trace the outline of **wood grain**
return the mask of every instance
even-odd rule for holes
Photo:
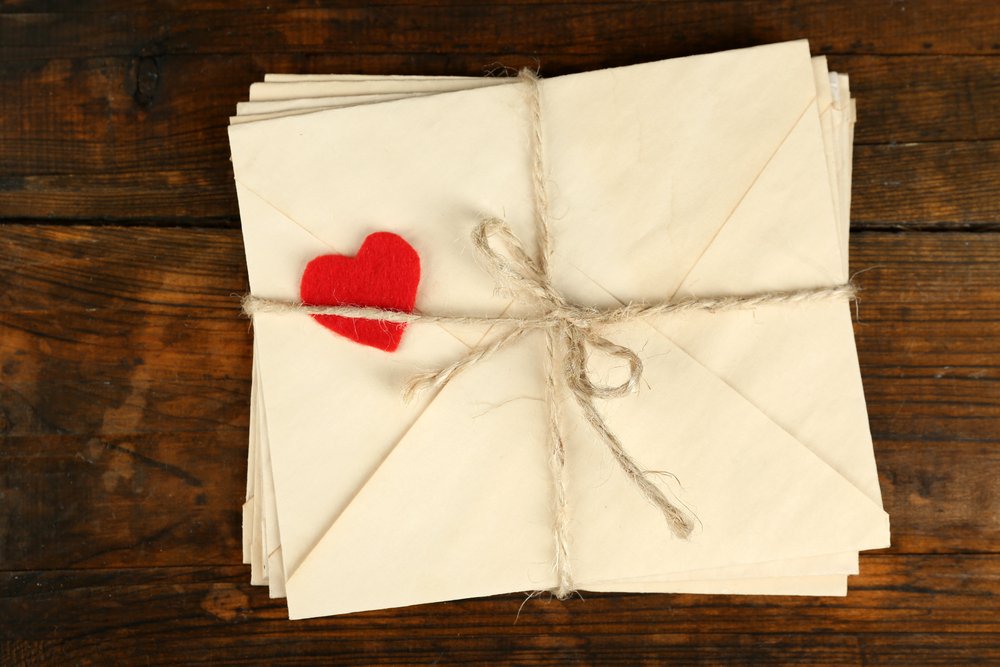
[[[139,434],[116,436],[45,436],[4,438],[0,455],[0,490],[10,511],[0,519],[0,529],[5,534],[0,563],[8,570],[75,568],[171,567],[182,565],[214,565],[241,561],[239,506],[245,489],[246,433],[234,430],[215,433]],[[1000,476],[1000,454],[995,443],[896,441],[876,441],[876,453],[885,506],[893,521],[893,546],[889,554],[951,554],[993,552],[1000,541],[1000,493],[995,482]]]
[[[351,664],[473,664],[516,665],[619,664],[636,665],[683,664],[753,666],[774,664],[835,667],[845,665],[935,665],[953,667],[969,657],[996,653],[998,644],[990,635],[953,633],[886,634],[802,633],[772,634],[732,634],[674,633],[664,632],[653,635],[631,633],[607,642],[543,636],[498,639],[497,635],[471,640],[453,640],[450,636],[394,642],[360,638],[333,642],[310,635],[291,637],[287,632],[265,638],[252,635],[246,644],[234,641],[221,632],[196,645],[172,637],[155,643],[160,652],[151,656],[143,651],[149,645],[133,640],[114,640],[123,665],[176,665],[169,655],[212,654],[214,665],[288,665],[321,664],[329,660]],[[12,667],[43,664],[100,664],[110,646],[93,646],[94,642],[14,640],[0,643],[0,660]]]
[[[0,4],[0,665],[347,664],[475,663],[479,664],[1000,665],[1000,56],[1000,11],[989,1],[668,0],[660,2],[417,0],[326,1],[204,0],[6,0]],[[855,328],[884,500],[892,518],[893,548],[864,557],[845,599],[629,595],[591,595],[564,602],[513,595],[298,622],[287,622],[283,603],[248,585],[239,542],[248,417],[251,333],[233,297],[247,289],[226,135],[227,118],[250,84],[268,71],[479,75],[492,66],[537,66],[548,76],[805,37],[838,70],[848,72],[859,103],[851,252],[862,294]]]
[[[869,556],[862,559],[862,572],[850,597],[837,599],[672,595],[650,595],[590,594],[565,601],[536,599],[523,605],[523,596],[509,595],[289,623],[281,601],[268,600],[265,592],[246,585],[244,568],[174,568],[162,570],[73,571],[0,575],[0,615],[25,619],[16,630],[0,628],[9,656],[26,655],[21,664],[37,664],[33,656],[77,662],[98,661],[110,649],[130,663],[169,664],[172,656],[202,654],[221,664],[258,664],[274,660],[303,661],[320,656],[347,662],[422,663],[440,661],[535,662],[550,664],[648,661],[656,665],[667,659],[804,664],[889,664],[901,660],[945,664],[945,660],[995,651],[1000,623],[1000,556]]]
[[[993,635],[954,633],[883,634],[811,633],[757,634],[675,633],[665,630],[655,634],[632,633],[597,640],[543,635],[500,638],[499,634],[463,640],[457,633],[425,638],[420,635],[398,643],[360,635],[347,640],[329,641],[312,633],[292,636],[287,632],[263,637],[251,634],[244,643],[235,641],[223,630],[194,644],[174,635],[156,642],[157,654],[146,653],[149,644],[128,638],[113,640],[122,665],[176,665],[170,655],[213,655],[212,665],[290,665],[342,663],[349,664],[489,664],[496,665],[679,664],[752,666],[765,665],[842,666],[935,665],[953,667],[972,656],[992,655],[999,649]],[[0,640],[0,660],[12,667],[43,664],[101,664],[112,645],[70,640]],[[229,631],[243,632],[240,626]]]
[[[239,232],[222,230],[11,225],[0,232],[0,282],[10,288],[0,298],[0,388],[3,393],[0,490],[12,511],[0,516],[0,561],[7,569],[166,566],[231,563],[239,559],[239,506],[244,484],[251,334],[234,297],[247,289]],[[862,293],[856,331],[886,505],[894,520],[893,553],[993,553],[1000,541],[1000,391],[1000,234],[869,233],[855,235],[851,250]]]
[[[873,3],[862,0],[829,3],[822,0],[733,1],[712,2],[590,3],[511,3],[371,4],[329,8],[264,6],[190,11],[165,21],[162,11],[139,8],[109,12],[0,13],[0,60],[137,54],[143,48],[152,55],[184,53],[246,53],[250,44],[257,53],[430,53],[619,54],[640,45],[654,59],[773,42],[809,34],[819,52],[894,54],[988,54],[1000,52],[1000,17],[991,3],[968,0],[918,3]]]
[[[8,62],[0,65],[0,77],[9,93],[0,98],[0,219],[52,218],[74,220],[164,221],[235,226],[238,214],[225,127],[237,101],[245,98],[249,84],[268,71],[363,71],[407,73],[479,74],[496,59],[488,55],[357,56],[260,55],[119,57]],[[836,56],[830,64],[850,73],[860,106],[855,184],[854,224],[857,228],[929,225],[951,228],[991,227],[1000,222],[1000,181],[992,168],[1000,159],[1000,58],[935,56],[889,58],[866,56]],[[558,74],[649,59],[635,53],[584,56],[561,54],[533,60],[517,56],[500,58],[511,67],[541,62],[545,73]]]
[[[857,147],[852,225],[856,229],[930,228],[964,230],[1000,228],[1000,182],[996,177],[995,166],[1000,160],[1000,140],[955,143],[901,144]],[[121,173],[9,176],[0,180],[0,219],[12,222],[34,219],[87,223],[99,218],[114,224],[129,223],[237,227],[238,210],[229,162],[212,169],[131,171]],[[206,158],[203,164],[222,161]]]

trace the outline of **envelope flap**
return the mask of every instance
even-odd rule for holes
[[[509,299],[496,295],[496,284],[471,253],[470,234],[484,215],[505,216],[528,248],[533,245],[531,180],[528,172],[526,115],[522,93],[515,85],[494,87],[329,111],[230,126],[234,173],[241,190],[251,193],[339,254],[352,254],[370,232],[389,231],[404,236],[420,255],[422,263],[435,268],[424,277],[417,301],[418,310],[443,314],[497,314],[509,305]],[[303,267],[298,257],[272,256],[267,260],[278,265],[274,280],[297,283]],[[247,255],[251,275],[259,273],[255,256]],[[267,282],[253,287],[268,290],[288,289]]]
[[[391,356],[334,334],[305,315],[262,315],[255,316],[255,335],[258,339],[259,387],[267,408],[267,427],[272,434],[270,454],[286,570],[291,573],[392,448],[431,403],[429,396],[408,404],[401,399],[401,388],[409,377],[435,364],[445,365],[468,350],[462,343],[437,326],[410,327],[400,348]]]
[[[601,403],[608,423],[637,461],[646,469],[668,471],[680,480],[672,491],[698,518],[700,527],[688,542],[672,537],[662,516],[622,477],[602,445],[571,410],[566,418],[574,422],[569,470],[574,562],[580,582],[681,571],[877,548],[888,546],[888,518],[879,506],[710,372],[664,338],[652,335],[647,325],[635,323],[615,332],[615,342],[645,348],[646,384],[636,396]],[[663,476],[663,484],[670,489],[671,477]]]
[[[882,502],[851,320],[851,306],[847,303],[818,303],[758,309],[754,312],[700,313],[681,319],[664,319],[653,323],[655,328],[700,364],[715,374],[876,503]]]
[[[552,569],[553,542],[549,511],[552,495],[539,371],[543,344],[538,333],[458,376],[441,390],[433,405],[402,438],[287,580],[290,615],[295,618],[526,590],[549,589],[555,584]]]
[[[839,239],[818,113],[815,103],[809,103],[759,173],[753,184],[718,229],[710,245],[697,256],[675,292],[678,297],[718,294],[746,294],[840,284],[847,280],[841,259]]]
[[[762,175],[768,174],[767,182],[785,182],[785,190],[772,191],[766,220],[754,217],[750,223],[783,223],[782,208],[796,200],[819,225],[832,222],[832,201],[814,103],[816,85],[806,42],[794,42],[596,72],[546,81],[543,88],[543,127],[553,213],[554,279],[559,289],[575,302],[614,306],[614,300],[576,279],[574,266],[620,301],[651,301],[669,299],[755,190],[762,188]],[[729,246],[739,262],[753,262],[757,243]],[[734,279],[726,287],[746,288]],[[807,181],[819,169],[823,177]],[[795,173],[807,166],[805,178]],[[823,279],[812,274],[813,284]]]

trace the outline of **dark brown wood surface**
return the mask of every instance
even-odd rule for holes
[[[0,3],[0,665],[483,662],[705,664],[1000,664],[1000,10],[995,2],[843,1],[499,2],[392,0],[360,4],[210,0],[135,2],[119,0],[10,0]],[[232,296],[247,290],[225,127],[235,104],[265,71],[478,74],[493,64],[537,64],[549,75],[808,36],[835,69],[849,72],[859,102],[851,263],[864,290],[855,327],[885,503],[893,523],[893,548],[864,556],[847,599],[588,594],[585,600],[530,600],[515,595],[289,623],[282,604],[248,585],[249,571],[240,562],[240,515],[248,419],[251,337]]]

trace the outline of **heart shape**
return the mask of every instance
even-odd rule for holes
[[[394,233],[376,232],[367,237],[354,257],[339,255],[322,255],[310,261],[304,270],[300,287],[300,296],[303,303],[310,305],[347,305],[413,312],[420,273],[419,255],[408,242]],[[406,324],[331,315],[312,315],[315,320],[332,331],[361,344],[392,352],[399,346]]]

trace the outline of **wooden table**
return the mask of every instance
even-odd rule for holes
[[[316,1],[155,0],[143,9],[123,0],[6,0],[0,9],[0,543],[0,665],[325,662],[426,662],[926,664],[1000,663],[1000,49],[1000,10],[995,2],[893,0],[641,3],[507,0],[501,4],[396,0],[324,8]],[[248,585],[248,568],[240,564],[240,514],[247,438],[251,336],[233,297],[247,288],[226,132],[227,117],[265,71],[478,74],[492,64],[540,64],[544,76],[783,40],[807,36],[835,69],[850,73],[859,104],[851,252],[863,291],[856,331],[885,503],[893,522],[893,548],[864,556],[846,599],[587,594],[586,600],[532,600],[516,615],[523,598],[515,595],[300,622],[286,621],[284,605]]]

